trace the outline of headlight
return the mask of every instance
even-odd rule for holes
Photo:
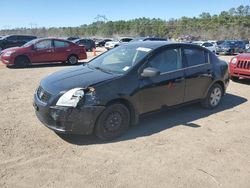
[[[233,58],[232,58],[231,62],[232,64],[236,64],[237,62],[237,58],[235,57]]]
[[[4,53],[4,56],[9,56],[13,54],[14,53],[16,52],[14,51],[6,51],[8,52]]]
[[[59,106],[76,107],[81,98],[84,96],[84,92],[83,88],[76,88],[72,89],[63,94],[59,99],[56,104],[58,106]]]

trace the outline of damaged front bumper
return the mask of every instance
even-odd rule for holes
[[[80,134],[87,135],[92,134],[94,129],[95,123],[97,119],[100,114],[105,108],[104,106],[85,106],[73,108],[73,107],[54,106],[50,106],[41,102],[35,94],[34,102],[33,105],[35,109],[36,115],[41,122],[49,128],[59,133],[65,133]]]

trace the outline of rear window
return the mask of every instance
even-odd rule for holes
[[[205,50],[197,49],[184,49],[184,54],[186,62],[189,67],[192,66],[202,65],[203,64],[208,63],[208,56],[207,52],[203,51]]]
[[[54,44],[55,48],[59,48],[68,47],[69,45],[69,43],[64,41],[54,40]]]

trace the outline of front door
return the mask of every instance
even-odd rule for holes
[[[48,62],[54,61],[54,49],[52,44],[52,40],[51,39],[48,39],[37,42],[34,46],[34,49],[32,54],[31,57],[31,61],[35,63],[39,63]]]
[[[184,71],[182,67],[181,51],[179,47],[174,48],[169,48],[163,49],[158,53],[152,56],[143,68],[150,67],[156,68],[160,71],[160,75],[155,77],[147,78],[141,78],[139,85],[140,90],[138,93],[141,106],[140,112],[144,113],[152,111],[159,109],[164,106],[171,106],[179,104],[183,102],[185,86]]]

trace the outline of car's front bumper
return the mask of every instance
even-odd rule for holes
[[[0,62],[6,65],[13,65],[14,63],[13,58],[11,56],[7,56],[1,55],[0,58]]]
[[[47,105],[41,102],[35,94],[33,105],[35,109],[36,115],[41,122],[46,126],[56,132],[63,133],[82,134],[87,135],[92,134],[96,120],[100,114],[105,108],[104,106],[86,106],[74,108],[72,107],[50,106]]]
[[[238,65],[234,65],[230,63],[229,68],[230,76],[237,77],[248,78],[249,80],[250,76],[250,69],[249,65],[248,67],[239,67]]]

